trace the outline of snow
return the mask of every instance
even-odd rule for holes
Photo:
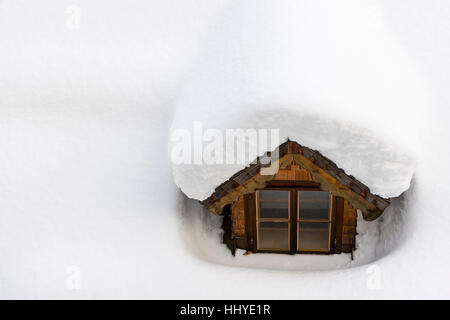
[[[413,156],[405,150],[404,146],[385,139],[378,138],[375,132],[356,123],[341,122],[321,116],[308,115],[300,106],[296,110],[279,108],[266,110],[262,107],[252,108],[244,105],[237,108],[235,113],[226,117],[226,122],[221,119],[203,121],[213,128],[220,130],[224,136],[227,129],[232,128],[254,129],[279,128],[280,138],[276,146],[289,139],[298,142],[302,145],[318,150],[325,156],[335,162],[338,166],[364,183],[370,188],[372,192],[386,198],[396,197],[409,188],[415,165]],[[249,155],[249,147],[246,151],[247,162],[243,164],[208,164],[204,162],[200,164],[172,163],[175,183],[188,196],[193,199],[204,200],[212,194],[217,186],[224,182],[256,158]],[[196,114],[190,106],[185,109],[180,107],[175,116],[181,119],[206,119],[209,114],[205,109]],[[193,126],[180,124],[175,128],[183,128],[193,133]],[[204,141],[203,150],[212,142]],[[181,142],[177,141],[172,143],[173,148]],[[188,149],[188,139],[180,143],[185,143]],[[259,155],[266,151],[271,151],[270,148],[261,151]],[[244,141],[243,138],[236,141]],[[231,123],[236,123],[235,127]]]
[[[0,224],[0,298],[8,298],[322,298],[450,298],[448,274],[449,215],[442,203],[449,195],[448,105],[450,65],[448,61],[450,7],[446,1],[410,1],[406,8],[403,1],[340,1],[339,6],[330,1],[245,2],[238,5],[230,1],[76,1],[81,11],[80,29],[67,27],[68,9],[72,2],[47,0],[36,4],[18,1],[2,1],[0,5]],[[377,222],[358,221],[358,248],[352,263],[347,255],[325,257],[311,256],[249,255],[232,257],[220,242],[220,217],[209,214],[195,201],[185,197],[203,198],[214,185],[243,165],[220,168],[220,175],[204,165],[196,175],[182,175],[184,169],[171,166],[168,148],[172,131],[179,127],[191,128],[192,120],[200,120],[212,128],[263,127],[282,124],[281,139],[287,136],[319,151],[371,187],[373,192],[388,196],[398,196]],[[273,118],[280,108],[284,111],[279,119]],[[188,180],[194,179],[197,189]]]
[[[205,129],[212,128],[224,131],[229,128],[258,129],[280,128],[280,144],[288,138],[321,152],[371,188],[373,192],[385,197],[394,197],[407,190],[414,171],[413,157],[418,134],[417,123],[427,95],[415,68],[415,64],[395,41],[383,25],[378,7],[358,1],[349,2],[347,7],[332,1],[321,4],[305,1],[287,1],[277,7],[269,2],[255,3],[247,0],[242,6],[230,6],[221,13],[221,25],[212,32],[205,46],[184,81],[176,100],[172,132],[182,128],[193,132],[193,122],[200,121]],[[208,197],[218,185],[245,166],[244,164],[215,166],[205,165],[178,164],[173,166],[175,182],[189,198],[202,200]]]

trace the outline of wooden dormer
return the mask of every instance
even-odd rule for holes
[[[252,164],[234,175],[218,187],[210,197],[202,202],[212,213],[225,214],[224,226],[226,230],[224,239],[229,245],[233,252],[236,247],[255,252],[303,253],[332,253],[351,252],[355,247],[357,209],[361,211],[364,219],[369,221],[378,218],[389,204],[388,200],[372,194],[369,188],[352,176],[348,175],[333,162],[316,151],[303,146],[293,141],[287,141],[277,148],[278,158],[272,159],[278,169],[273,174],[261,173],[268,165],[263,166],[259,158]],[[228,220],[230,226],[226,226]]]

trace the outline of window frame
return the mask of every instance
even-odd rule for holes
[[[303,190],[301,191],[295,191],[296,195],[296,230],[297,228],[296,235],[296,251],[301,253],[314,252],[322,252],[327,253],[331,251],[331,244],[332,246],[331,239],[332,231],[334,226],[333,221],[333,196],[331,192],[320,190],[308,190],[315,192],[323,192],[328,193],[328,219],[308,219],[300,218],[300,205],[302,201],[299,199],[300,195],[300,192],[306,192]],[[300,222],[313,222],[328,223],[328,245],[326,249],[300,249]]]
[[[291,213],[292,209],[291,207],[292,199],[291,195],[292,193],[290,189],[280,188],[265,188],[261,189],[255,190],[255,209],[256,239],[256,250],[259,252],[291,252],[292,227],[291,222],[291,218],[292,214]],[[259,191],[275,191],[288,192],[288,218],[259,218]],[[288,248],[260,248],[259,234],[260,228],[259,226],[260,222],[287,222],[288,228],[288,239],[287,237],[288,244]]]
[[[299,214],[298,191],[320,191],[329,192],[320,189],[318,186],[304,186],[299,185],[294,187],[276,186],[272,186],[264,188],[257,188],[254,192],[254,198],[252,202],[253,210],[250,210],[253,221],[250,223],[251,227],[251,237],[250,246],[254,252],[267,253],[286,253],[293,254],[297,253],[304,254],[330,254],[334,253],[335,221],[335,211],[336,209],[335,202],[337,198],[330,191],[329,214],[329,237],[328,250],[320,249],[298,249],[299,225],[298,216]],[[259,223],[262,219],[259,219],[259,206],[258,191],[266,191],[264,190],[283,191],[289,191],[289,220],[284,219],[283,222],[288,222],[289,245],[288,244],[289,250],[285,249],[270,249],[260,248],[259,243]],[[295,208],[296,212],[294,215],[292,209]],[[278,220],[280,218],[274,218],[274,220]],[[269,220],[273,218],[265,218]]]

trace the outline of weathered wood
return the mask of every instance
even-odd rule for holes
[[[316,188],[320,187],[320,183],[319,183],[312,181],[308,181],[288,180],[271,180],[273,181],[269,181],[266,183],[266,187],[293,187]]]
[[[345,226],[344,224],[343,229],[343,234],[349,235],[353,235],[353,237],[356,233],[356,228],[353,226]]]
[[[290,234],[290,253],[292,254],[296,253],[298,245],[297,244],[297,237],[298,227],[297,220],[298,214],[297,210],[298,210],[297,196],[292,195],[297,193],[295,191],[291,189],[290,192],[290,222],[289,222],[291,227],[290,228],[291,233]]]
[[[336,209],[337,197],[333,196],[331,196],[331,200],[330,205],[331,205],[331,209],[330,234],[331,243],[330,244],[330,252],[334,253],[335,251],[335,239],[336,233],[335,235],[336,221]]]
[[[229,192],[223,197],[212,202],[208,208],[212,212],[217,214],[221,214],[223,207],[227,204],[233,203],[240,195],[254,192],[258,188],[264,188],[267,181],[273,180],[274,175],[266,175],[258,174],[249,179],[245,184],[238,187]],[[284,168],[292,162],[292,155],[287,154],[282,158],[277,161],[279,168]]]
[[[297,180],[300,181],[312,181],[312,178],[310,173],[306,170],[301,168],[297,165],[293,164],[289,164],[286,168],[280,168],[273,178],[274,180],[291,181]]]
[[[244,204],[245,212],[245,219],[247,246],[248,250],[254,251],[254,240],[255,234],[254,236],[255,212],[255,196],[254,192],[249,194],[244,195],[245,206]]]
[[[293,155],[295,163],[310,171],[314,181],[321,183],[321,189],[332,192],[334,195],[342,197],[349,201],[355,207],[361,210],[365,219],[368,220],[372,220],[379,216],[382,213],[374,204],[369,202],[364,198],[349,188],[343,185],[333,177],[325,171],[319,168],[308,159],[301,155]]]
[[[344,210],[343,229],[342,234],[343,232],[342,245],[342,252],[351,253],[355,245],[355,241],[357,222],[357,211],[348,201],[344,201]]]
[[[231,205],[230,207],[229,205],[224,208],[222,226],[223,231],[224,229],[223,238],[223,242],[231,252],[234,257],[235,254],[235,250],[236,248],[232,239],[232,231],[231,210]]]
[[[233,203],[231,207],[232,215],[232,237],[235,238],[241,238],[246,237],[245,229],[245,219],[244,200],[243,196],[241,196]]]
[[[278,146],[279,159],[274,163],[278,162],[279,171],[268,174],[265,170],[266,175],[261,175],[262,166],[259,162],[259,157],[257,162],[238,172],[222,185],[218,187],[212,195],[202,202],[211,212],[221,214],[223,207],[227,204],[233,203],[240,195],[254,192],[258,188],[264,188],[268,181],[279,180],[315,181],[316,183],[320,183],[322,190],[329,191],[335,195],[345,198],[355,209],[360,209],[365,220],[373,220],[380,216],[385,208],[389,205],[389,201],[371,193],[368,187],[353,177],[348,175],[332,161],[321,154],[317,151],[301,145],[293,141],[288,141]]]
[[[335,223],[334,230],[335,238],[334,243],[335,253],[339,253],[338,254],[342,252],[342,231],[343,227],[344,207],[344,199],[341,197],[336,197],[335,218],[334,225]]]

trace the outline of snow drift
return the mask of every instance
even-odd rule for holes
[[[448,246],[450,242],[450,215],[442,200],[449,198],[449,129],[450,45],[448,28],[450,9],[449,1],[401,1],[339,1],[339,6],[330,1],[242,1],[185,0],[181,1],[76,1],[81,9],[81,29],[68,31],[65,24],[67,2],[51,0],[24,3],[7,0],[0,2],[1,27],[0,120],[0,215],[0,298],[66,298],[279,299],[450,298]],[[386,147],[400,156],[386,157],[401,167],[403,150],[416,165],[411,187],[393,203],[377,221],[359,224],[357,242],[368,250],[356,249],[353,264],[343,255],[332,261],[301,256],[277,260],[268,255],[231,256],[220,243],[220,218],[204,211],[197,201],[187,199],[173,184],[172,171],[188,194],[189,173],[201,183],[205,173],[216,174],[208,169],[182,171],[172,167],[167,152],[169,126],[191,128],[193,118],[205,121],[209,127],[255,126],[251,119],[270,119],[258,111],[273,112],[281,106],[298,119],[309,116],[323,124],[330,120],[334,129],[322,139],[298,140],[322,151],[340,165],[338,150],[325,144],[337,132],[342,149],[357,139],[368,140],[371,152]],[[392,191],[394,195],[407,186],[410,174],[402,174],[401,183],[390,182],[379,192]],[[80,288],[68,286],[74,270],[80,270]],[[363,180],[355,171],[360,163],[353,159],[348,172]],[[299,135],[301,128],[291,124],[285,135]],[[372,166],[369,154],[360,164]],[[192,196],[208,192],[193,188]],[[380,182],[369,182],[373,192]],[[269,124],[289,123],[274,119]],[[242,124],[237,109],[243,111]],[[424,83],[418,84],[416,72]]]
[[[386,198],[397,198],[410,187],[415,165],[418,119],[425,97],[413,63],[384,28],[378,7],[357,1],[350,1],[349,7],[335,2],[284,1],[281,5],[274,6],[267,2],[246,1],[242,6],[225,8],[219,21],[182,85],[176,100],[173,122],[171,127],[172,137],[178,129],[190,131],[195,137],[194,123],[201,123],[204,129],[216,129],[226,135],[226,129],[279,129],[279,144],[288,139],[317,150],[369,187],[372,192]],[[208,261],[232,265],[309,271],[354,267],[379,259],[398,246],[402,236],[406,212],[403,197],[393,200],[382,219],[369,223],[359,219],[355,261],[351,261],[349,255],[319,257],[315,256],[287,257],[268,255],[232,258],[223,245],[217,250],[221,235],[220,223],[198,204],[183,197],[181,208],[183,220],[185,239],[194,254]],[[172,163],[174,182],[189,199],[205,200],[220,185],[252,160],[247,147],[245,158],[249,161],[244,164],[204,164]],[[168,152],[186,141],[171,139]],[[201,147],[206,148],[210,142],[203,139]],[[240,144],[247,144],[244,137]]]
[[[231,6],[224,11],[221,22],[213,32],[186,79],[176,100],[176,106],[171,132],[179,129],[192,130],[194,121],[200,121],[204,127],[222,130],[237,128],[254,129],[276,128],[280,130],[280,144],[288,138],[319,151],[346,171],[370,187],[371,191],[384,197],[395,197],[408,189],[414,170],[414,142],[417,137],[416,129],[418,110],[423,104],[419,81],[413,65],[383,27],[379,10],[355,0],[348,7],[332,1],[319,4],[311,2],[286,1],[274,7],[267,2],[247,2],[238,8]],[[177,164],[173,166],[175,182],[188,197],[201,200],[209,196],[216,187],[246,165],[201,165]],[[172,141],[171,148],[176,144],[181,141]]]

